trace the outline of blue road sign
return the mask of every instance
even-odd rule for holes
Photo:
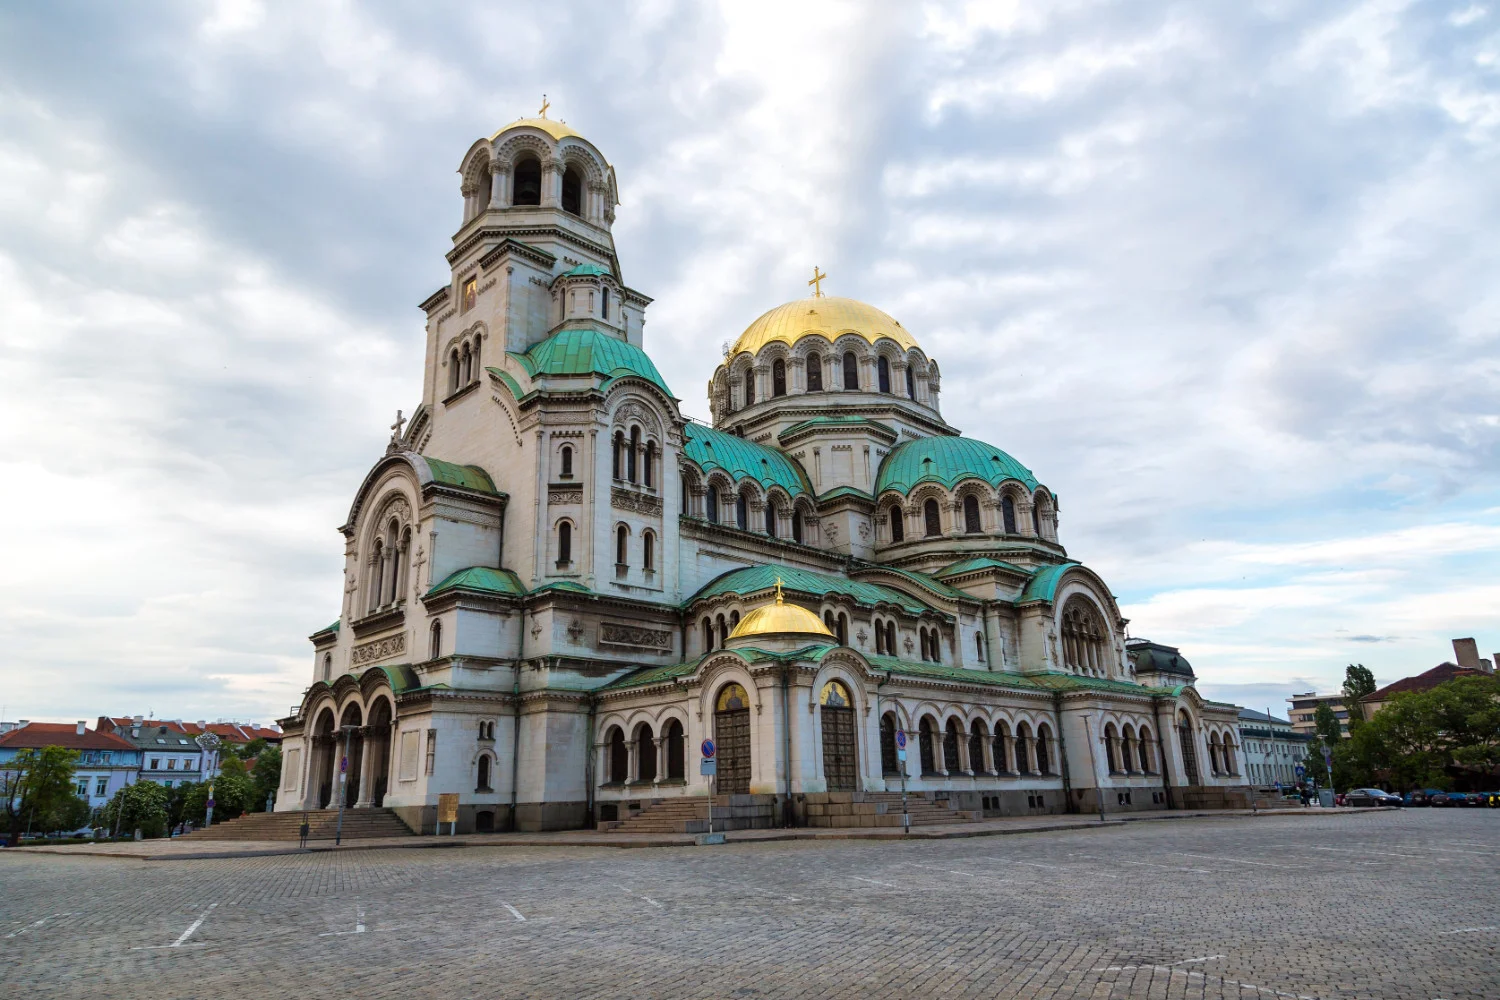
[[[1295,768],[1295,772],[1298,778],[1302,778],[1305,774],[1305,768],[1301,765],[1297,765]]]
[[[709,739],[704,739],[700,747],[703,758],[708,759],[713,759],[715,755],[716,749],[713,740]]]
[[[343,773],[347,771],[348,760],[347,757],[341,757],[340,762],[340,772]]]
[[[905,750],[907,745],[907,737],[904,730],[898,730],[895,737],[896,743],[897,750]]]

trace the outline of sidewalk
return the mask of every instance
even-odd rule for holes
[[[136,842],[13,848],[0,851],[0,857],[21,854],[44,854],[165,861],[291,855],[333,851],[489,847],[595,847],[638,848],[695,846],[693,834],[631,834],[578,831],[421,836],[348,840],[338,847],[330,840],[309,841],[307,849],[285,841],[198,841],[190,839],[162,839]],[[1129,823],[1199,819],[1298,816],[1341,816],[1382,811],[1374,808],[1326,809],[1293,807],[1273,810],[1147,811],[1110,815],[1101,823],[1097,814],[999,818],[964,824],[913,828],[909,835],[896,828],[813,828],[742,830],[724,834],[729,844],[802,840],[938,840],[1124,826]]]

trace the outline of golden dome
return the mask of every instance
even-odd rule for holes
[[[905,351],[917,347],[915,339],[892,317],[871,305],[852,299],[833,296],[818,296],[786,303],[763,314],[746,329],[732,348],[731,356],[744,352],[756,353],[768,343],[778,340],[790,346],[805,335],[820,334],[831,341],[844,334],[856,334],[872,344],[882,338],[891,339]]]
[[[519,119],[503,127],[490,137],[492,142],[502,134],[513,129],[524,127],[530,127],[537,128],[547,133],[555,140],[560,140],[566,137],[579,137],[579,134],[565,123],[560,121],[537,117]]]
[[[783,602],[779,580],[777,582],[776,603],[763,606],[749,613],[734,627],[728,638],[733,639],[751,636],[792,633],[821,635],[830,637],[834,635],[814,613],[800,606]]]

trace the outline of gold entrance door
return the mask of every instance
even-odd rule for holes
[[[858,776],[854,714],[848,691],[839,681],[830,681],[824,685],[820,696],[822,733],[823,768],[828,791],[852,791],[856,789]]]
[[[744,794],[750,791],[751,754],[748,695],[740,685],[731,683],[720,692],[716,702],[715,721],[715,733],[717,766],[716,791],[722,794]]]

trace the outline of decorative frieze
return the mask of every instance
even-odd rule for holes
[[[365,643],[354,647],[351,652],[351,664],[355,667],[404,653],[406,648],[406,633],[402,632],[395,635]]]
[[[570,487],[568,488],[555,488],[549,489],[548,498],[548,505],[582,504],[583,500],[583,491],[581,487]]]
[[[602,622],[600,626],[600,644],[624,646],[666,653],[670,653],[673,648],[673,634],[670,630],[658,629],[620,623]]]
[[[611,499],[613,508],[624,511],[636,513],[647,516],[660,516],[663,508],[661,498],[620,488],[613,488]]]

